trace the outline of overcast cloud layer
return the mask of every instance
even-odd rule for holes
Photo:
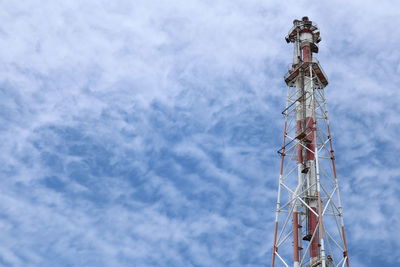
[[[352,266],[395,266],[400,264],[400,167],[399,163],[400,111],[400,32],[400,3],[396,1],[309,1],[210,1],[206,0],[136,1],[113,0],[71,1],[0,1],[0,266],[268,266],[270,261],[279,158],[276,152],[280,145],[283,119],[280,113],[283,108],[286,91],[283,78],[291,61],[292,46],[285,43],[284,38],[294,19],[307,15],[320,26],[322,37],[318,58],[330,79],[327,94],[341,186]]]

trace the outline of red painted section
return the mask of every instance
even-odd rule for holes
[[[304,62],[311,62],[311,52],[310,47],[309,45],[305,45],[302,49],[303,59]]]
[[[276,241],[277,237],[278,223],[276,220],[275,224],[274,233],[274,242],[272,254],[272,259],[271,266],[274,267],[275,265],[275,252],[277,252]]]
[[[303,148],[301,144],[298,144],[297,147],[297,161],[298,163],[302,163],[303,161]],[[297,122],[297,135],[301,134],[302,132],[302,122],[303,121],[299,120]]]
[[[345,229],[343,225],[342,227],[342,235],[344,243],[344,247],[345,251],[344,250],[343,256],[346,257],[347,255],[346,263],[347,267],[350,267],[350,264],[348,255],[347,244],[346,240]]]
[[[305,133],[306,135],[303,141],[305,141],[305,146],[310,150],[306,150],[306,160],[314,160],[315,158],[314,153],[313,153],[315,149],[315,141],[314,137],[315,131],[315,122],[313,118],[311,117],[307,117],[306,120],[306,124]],[[302,164],[303,160],[303,149],[302,145],[298,144],[297,147],[297,162]],[[302,121],[298,119],[297,124],[297,135],[301,134],[302,132]]]
[[[300,32],[300,34],[303,33],[314,33],[309,29],[302,29]]]
[[[307,117],[306,120],[306,138],[308,142],[307,144],[307,148],[310,149],[306,151],[307,159],[308,160],[314,160],[315,158],[313,151],[315,150],[315,137],[314,139],[315,130],[314,119],[311,117]]]
[[[299,262],[299,245],[298,247],[299,242],[298,229],[299,229],[298,218],[298,212],[293,212],[293,240],[294,258],[293,256],[294,262]]]
[[[319,248],[318,243],[319,237],[318,230],[315,234],[314,238],[311,240],[310,255],[311,258],[316,257],[318,257],[319,253]],[[315,228],[316,230],[317,222],[317,217],[313,212],[309,210],[308,212],[309,226],[309,234],[313,235]],[[317,214],[317,210],[316,208],[311,208],[316,212]]]

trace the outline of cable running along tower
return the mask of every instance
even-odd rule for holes
[[[286,42],[294,44],[294,54],[293,61],[285,78],[288,90],[286,106],[282,113],[285,119],[283,141],[282,147],[278,152],[281,157],[281,162],[276,209],[276,215],[272,256],[272,266],[317,267],[350,266],[347,247],[338,179],[336,172],[335,159],[330,130],[324,90],[328,83],[327,77],[313,54],[318,52],[317,44],[321,41],[319,29],[316,24],[311,21],[306,16],[300,20],[294,20],[294,25],[286,37]]]

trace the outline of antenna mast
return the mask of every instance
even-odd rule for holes
[[[304,16],[301,20],[294,20],[292,28],[286,38],[287,43],[294,43],[294,58],[287,74],[284,78],[288,88],[286,106],[282,113],[285,119],[282,148],[277,152],[281,155],[281,160],[276,211],[272,259],[272,266],[317,267],[350,266],[345,232],[340,194],[327,110],[324,89],[328,83],[328,79],[318,61],[313,57],[313,53],[318,53],[318,44],[321,40],[317,25]]]

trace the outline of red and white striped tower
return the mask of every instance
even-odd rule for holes
[[[294,25],[286,37],[287,43],[294,43],[294,59],[285,78],[288,89],[286,107],[282,113],[285,119],[282,148],[278,151],[281,157],[281,163],[277,198],[272,260],[272,267],[276,266],[313,267],[350,266],[348,255],[338,180],[327,111],[324,90],[328,83],[327,77],[313,54],[318,52],[318,44],[321,39],[317,25],[305,17],[301,20],[294,20]]]

